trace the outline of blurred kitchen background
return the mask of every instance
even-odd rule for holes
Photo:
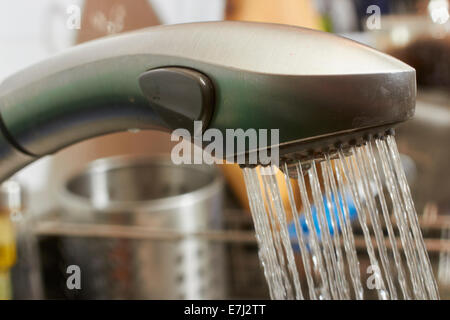
[[[259,261],[243,181],[238,168],[226,164],[219,168],[196,166],[173,166],[168,155],[173,145],[168,134],[159,132],[128,132],[109,135],[83,142],[37,162],[20,172],[0,190],[0,296],[5,299],[83,299],[220,298],[269,298]],[[443,299],[450,298],[450,26],[449,0],[133,0],[16,0],[0,2],[0,81],[17,70],[79,43],[102,37],[156,25],[218,20],[260,21],[296,25],[339,34],[374,47],[397,57],[414,67],[417,72],[418,92],[415,118],[397,128],[397,139]],[[68,289],[68,268],[73,264],[81,269],[81,289]],[[77,13],[81,23],[77,29]]]

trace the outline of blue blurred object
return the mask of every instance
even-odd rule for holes
[[[357,211],[354,203],[350,194],[346,192],[345,197],[347,204],[348,208],[348,214],[351,222],[357,217]],[[300,249],[297,238],[295,224],[293,220],[288,226],[289,235],[291,239],[294,250],[300,251]],[[305,240],[308,246],[308,242],[310,231],[306,219],[305,215],[302,213],[299,217],[299,221]],[[328,227],[331,235],[334,235],[335,230],[334,230],[331,218],[331,213],[325,196],[323,196],[323,202],[325,209],[325,213]],[[314,205],[311,208],[312,216],[314,225],[320,242],[321,239],[321,231],[318,218],[317,209]],[[341,232],[341,226],[339,222],[337,206],[334,196],[332,196],[331,201],[332,209],[337,225],[338,232]],[[339,193],[339,202],[342,214],[344,215],[344,222],[346,218],[344,214],[343,207],[343,203],[341,195]]]

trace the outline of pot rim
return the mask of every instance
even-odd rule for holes
[[[123,156],[116,156],[98,159],[89,163],[82,169],[73,174],[63,181],[58,193],[60,204],[64,209],[89,211],[99,213],[114,213],[146,210],[144,211],[149,212],[160,210],[168,210],[194,204],[202,201],[220,192],[223,188],[224,184],[224,180],[217,167],[210,165],[200,165],[196,164],[192,165],[183,164],[177,165],[173,164],[167,156],[157,155],[158,156],[132,155],[127,155]],[[93,202],[87,197],[74,193],[68,189],[69,183],[81,175],[90,174],[96,172],[105,172],[114,169],[141,165],[144,164],[150,164],[158,166],[175,166],[185,168],[191,170],[195,168],[211,175],[212,181],[199,188],[187,193],[155,199],[134,201],[122,201],[112,200],[100,205]]]

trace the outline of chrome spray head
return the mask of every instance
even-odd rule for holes
[[[279,129],[279,141],[270,145],[269,149],[278,148],[281,161],[288,161],[363,137],[368,134],[379,133],[413,116],[416,90],[414,69],[394,58],[356,42],[327,33],[295,27],[270,24],[235,22],[213,22],[158,27],[86,43],[15,74],[0,85],[0,180],[4,179],[32,161],[79,141],[103,134],[131,129],[154,129],[170,131],[179,128],[185,128],[193,132],[193,121],[202,121],[204,129],[213,128],[225,133],[226,129]]]

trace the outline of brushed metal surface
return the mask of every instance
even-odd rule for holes
[[[177,25],[157,26],[85,43],[70,50],[56,55],[46,61],[37,64],[10,78],[3,90],[8,91],[8,87],[21,86],[44,79],[53,74],[97,61],[116,57],[149,54],[157,56],[178,57],[223,67],[244,70],[250,72],[285,75],[333,75],[408,72],[414,69],[395,58],[352,40],[324,32],[303,28],[278,24],[222,21],[223,22],[194,23]]]
[[[194,234],[212,230],[222,230],[222,212],[223,180],[216,167],[205,165],[174,165],[169,158],[124,156],[97,160],[93,162],[83,171],[67,180],[57,194],[62,211],[61,222],[72,224],[76,230],[93,229],[101,233],[102,226],[107,225],[107,230],[112,231],[119,227],[128,232],[142,228],[153,228],[158,235],[165,231],[181,236],[174,238],[155,238],[150,241],[114,242],[121,238],[113,236],[94,240],[88,237],[67,237],[64,242],[66,251],[73,252],[72,261],[87,261],[86,265],[80,264],[89,279],[103,279],[109,288],[120,284],[131,289],[129,298],[144,299],[224,299],[226,295],[226,280],[223,243],[206,241]],[[131,279],[117,278],[116,273],[108,268],[116,251],[128,251],[128,257],[120,259],[121,270],[127,270]],[[100,270],[92,266],[91,259],[99,260],[107,265]],[[65,230],[55,230],[56,234],[63,234]],[[107,291],[113,299],[118,297]],[[124,294],[123,289],[117,294]]]

